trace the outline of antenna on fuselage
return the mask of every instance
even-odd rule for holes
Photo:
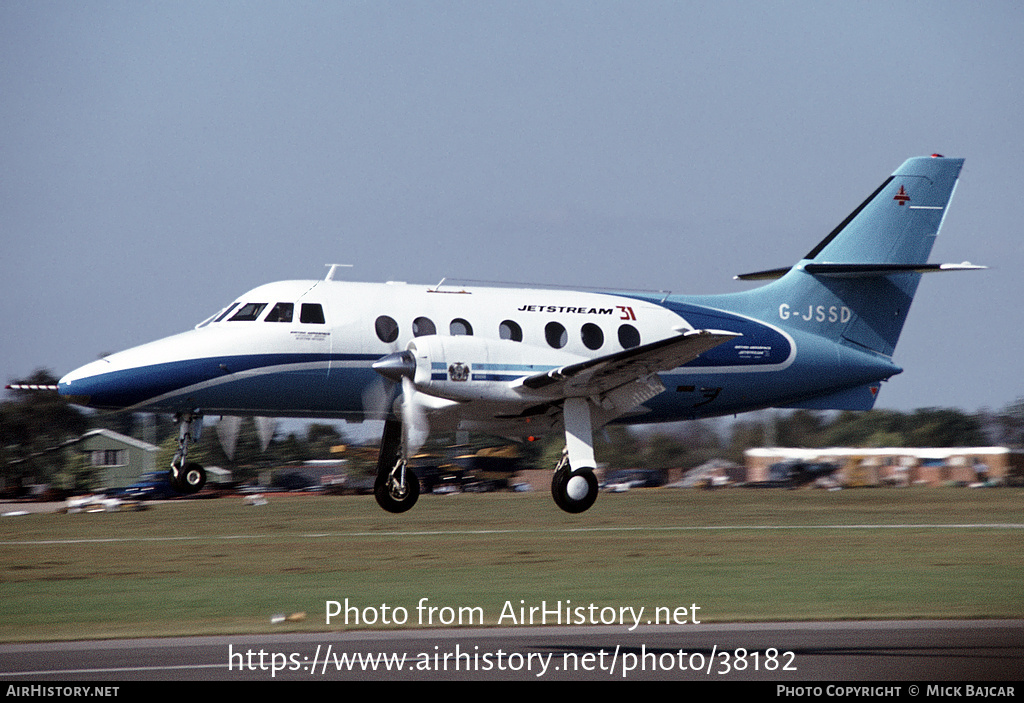
[[[339,267],[345,267],[350,268],[354,266],[350,264],[325,264],[325,266],[329,266],[329,270],[325,278],[325,281],[330,281],[334,280],[334,276],[336,271]]]

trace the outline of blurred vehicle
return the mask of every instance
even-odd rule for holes
[[[600,485],[602,489],[612,492],[623,492],[635,487],[658,487],[664,485],[665,481],[663,472],[656,469],[637,469],[618,469],[607,472],[603,481]]]
[[[111,498],[117,498],[123,500],[160,500],[181,497],[181,493],[175,490],[171,485],[169,471],[144,472],[137,482],[123,488],[107,491],[106,495]]]
[[[839,470],[840,466],[834,463],[820,462],[785,461],[772,464],[768,470],[768,480],[759,482],[749,482],[743,485],[747,487],[758,488],[793,488],[808,484],[831,475]]]

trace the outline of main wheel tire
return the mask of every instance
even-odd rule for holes
[[[552,497],[557,506],[564,510],[563,498],[564,484],[568,481],[568,477],[571,471],[570,467],[567,462],[565,465],[555,471],[552,477],[551,488]]]
[[[193,462],[187,462],[182,469],[179,470],[177,480],[173,480],[173,471],[172,474],[172,486],[178,491],[187,495],[195,494],[202,489],[205,485],[207,478],[205,470],[200,464]]]
[[[392,513],[404,513],[413,507],[417,501],[420,491],[419,480],[412,469],[405,468],[405,492],[396,491],[396,486],[389,478],[387,474],[378,475],[374,488],[375,497],[381,508]]]
[[[581,513],[590,508],[596,500],[599,489],[598,482],[591,468],[582,468],[570,471],[564,468],[555,472],[552,483],[552,491],[555,502],[561,509],[569,513]]]

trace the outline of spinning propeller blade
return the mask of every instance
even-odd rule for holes
[[[402,380],[401,412],[403,427],[403,448],[404,458],[408,460],[412,456],[420,449],[425,442],[429,434],[429,425],[422,399],[422,394],[417,391],[411,379],[406,375]]]

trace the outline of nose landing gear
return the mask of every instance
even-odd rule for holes
[[[169,477],[172,488],[181,493],[188,495],[196,493],[204,487],[207,477],[205,470],[199,463],[187,461],[189,446],[200,439],[202,428],[202,415],[195,411],[190,413],[182,413],[175,416],[175,420],[179,423],[178,450],[172,460]]]

